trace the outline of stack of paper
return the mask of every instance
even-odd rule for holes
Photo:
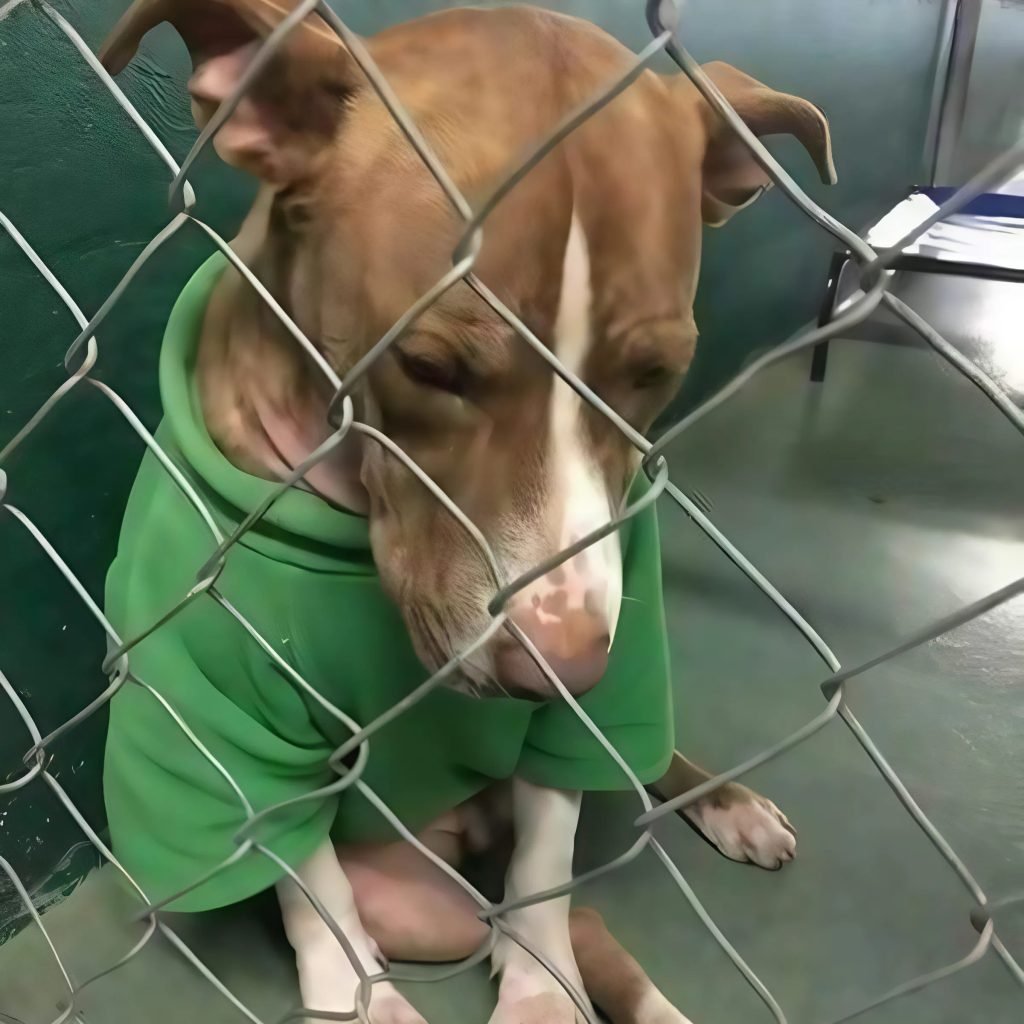
[[[1024,271],[1024,219],[1007,216],[982,216],[970,214],[957,214],[933,226],[920,238],[905,250],[909,254],[916,254],[955,262],[979,264]],[[895,244],[909,231],[937,210],[937,204],[925,194],[915,193],[894,208],[869,230],[866,241],[876,248],[885,248]],[[1005,192],[1012,193],[1024,181],[1024,176],[1008,186]]]

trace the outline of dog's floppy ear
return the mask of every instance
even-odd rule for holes
[[[286,184],[308,173],[311,161],[334,133],[347,102],[363,80],[345,45],[318,16],[310,16],[294,28],[215,137],[214,146],[224,160],[275,184]],[[135,0],[114,28],[98,55],[107,70],[116,75],[133,57],[145,33],[165,20],[177,28],[191,55],[194,71],[189,83],[194,118],[202,128],[235,87],[263,41],[297,5],[298,0]]]
[[[825,184],[836,183],[828,121],[820,109],[805,99],[775,91],[728,64],[715,62],[703,65],[703,69],[755,135],[789,134],[797,138],[811,156]],[[702,217],[705,223],[715,227],[723,224],[735,213],[754,202],[772,183],[728,124],[705,103],[700,101],[707,132],[707,144],[703,167]]]

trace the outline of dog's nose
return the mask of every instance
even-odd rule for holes
[[[610,643],[609,626],[603,615],[581,609],[564,611],[560,616],[544,616],[534,609],[525,612],[512,610],[510,617],[522,630],[571,694],[580,696],[598,683],[607,669]],[[544,699],[556,697],[557,692],[530,654],[517,638],[506,634],[494,654],[495,673],[501,686],[514,696]]]

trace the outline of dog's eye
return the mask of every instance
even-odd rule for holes
[[[312,212],[309,198],[302,193],[293,185],[280,191],[277,196],[277,200],[274,207],[274,214],[286,229],[293,232],[300,232],[306,229],[312,221]]]
[[[444,362],[422,355],[408,353],[401,349],[394,349],[401,368],[409,379],[423,386],[461,396],[466,392],[467,377],[464,366],[456,361]]]
[[[660,364],[653,364],[639,368],[634,372],[633,379],[634,387],[639,390],[651,389],[663,386],[670,382],[674,375],[668,367]]]

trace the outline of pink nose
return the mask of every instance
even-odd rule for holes
[[[581,695],[597,684],[607,669],[610,641],[608,624],[604,616],[580,609],[564,611],[562,615],[544,621],[534,612],[513,612],[511,617],[527,636],[569,692],[574,695]],[[494,655],[494,667],[499,684],[514,696],[548,699],[556,696],[557,692],[541,669],[517,638],[504,634]]]

